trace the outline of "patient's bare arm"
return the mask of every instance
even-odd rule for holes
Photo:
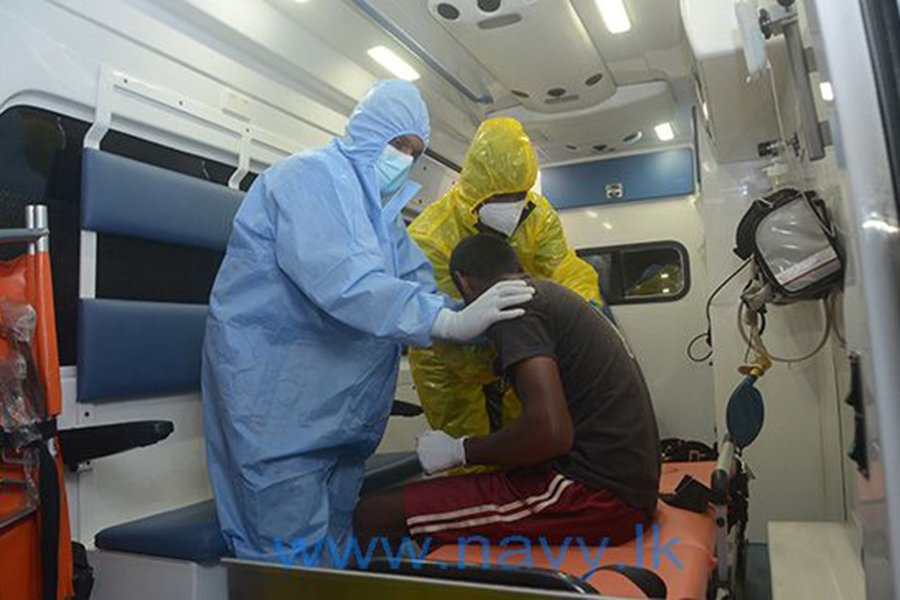
[[[495,433],[487,436],[470,438],[465,441],[466,459],[468,465],[493,465],[507,467],[518,467],[540,463],[564,454],[571,450],[574,438],[574,430],[556,359],[548,356],[538,356],[525,359],[514,365],[510,369],[516,391],[522,403],[523,411],[519,419]]]

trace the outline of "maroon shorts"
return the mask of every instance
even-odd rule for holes
[[[543,538],[546,543],[557,544],[577,536],[595,543],[607,538],[610,545],[625,543],[635,537],[637,524],[648,525],[650,519],[640,510],[622,500],[612,491],[593,488],[563,476],[549,467],[544,466],[505,471],[467,475],[441,477],[406,485],[404,496],[406,523],[411,536],[418,539],[428,538],[438,543],[452,543],[463,537],[480,535],[495,543],[519,535],[535,542]]]

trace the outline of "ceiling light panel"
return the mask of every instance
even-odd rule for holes
[[[630,31],[632,27],[631,22],[623,0],[595,0],[605,25],[611,34],[621,34]]]
[[[624,4],[632,27],[627,33],[615,34],[611,33],[605,22],[596,0],[569,0],[605,61],[606,65],[617,85],[622,86],[657,79],[675,79],[688,76],[690,72],[686,42],[684,36],[678,0],[625,0]]]
[[[420,78],[420,74],[408,63],[393,51],[384,46],[377,46],[368,50],[368,55],[373,59],[380,64],[396,77],[402,79],[409,81],[414,81]]]
[[[568,1],[505,0],[487,3],[483,0],[427,0],[430,15],[498,80],[516,101],[532,110],[544,113],[560,113],[595,106],[612,96],[616,89],[615,83],[583,24]]]
[[[674,140],[675,136],[674,130],[670,122],[666,122],[660,124],[655,127],[655,131],[657,136],[660,141],[666,142]]]

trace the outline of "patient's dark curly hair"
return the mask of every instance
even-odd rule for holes
[[[467,276],[477,278],[489,284],[493,283],[508,275],[523,273],[524,270],[514,250],[506,240],[499,236],[487,233],[481,233],[462,239],[455,248],[451,256],[449,266],[451,274],[458,273]]]

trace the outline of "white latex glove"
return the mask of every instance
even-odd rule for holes
[[[442,340],[456,342],[468,342],[482,335],[488,327],[496,322],[521,317],[525,312],[523,308],[511,308],[529,302],[534,294],[534,289],[524,281],[519,280],[498,282],[473,302],[460,311],[455,311],[445,308],[439,312],[432,329],[432,337]]]
[[[420,463],[425,473],[429,475],[448,470],[458,466],[466,466],[466,461],[464,443],[465,438],[456,439],[441,431],[430,431],[419,434],[417,438],[417,452]]]

